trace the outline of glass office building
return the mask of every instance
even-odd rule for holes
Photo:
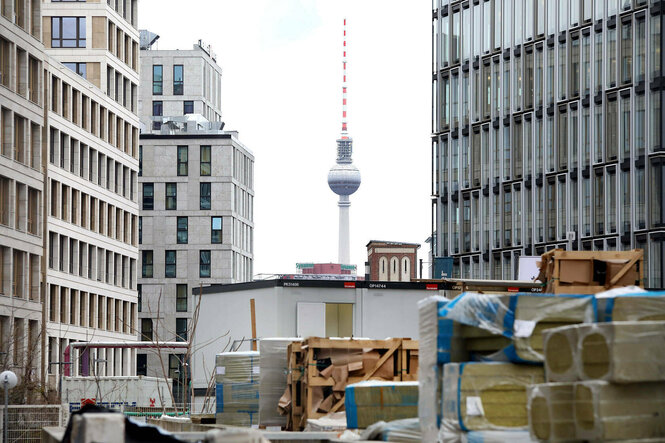
[[[663,288],[665,259],[665,151],[662,136],[665,87],[661,34],[665,2],[650,0],[484,0],[461,1],[433,0],[432,155],[432,206],[433,256],[454,256],[454,273],[461,278],[516,279],[520,255],[538,255],[554,247],[576,250],[604,250],[645,249],[647,287]]]

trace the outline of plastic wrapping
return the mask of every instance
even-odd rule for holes
[[[372,425],[362,432],[360,436],[361,440],[372,440],[407,443],[411,442],[418,443],[425,441],[423,438],[418,418],[409,418],[387,422],[380,421]]]
[[[400,382],[367,381],[348,385],[345,390],[345,405],[347,424],[348,429],[364,429],[379,421],[391,421],[409,418],[414,418],[418,416],[418,382]]]
[[[546,364],[548,379],[559,378],[564,372],[567,379],[572,377],[570,367],[574,368],[574,374],[578,380],[604,380],[619,383],[629,383],[653,381],[665,381],[665,321],[645,321],[643,322],[616,322],[580,325],[555,329],[546,333]]]
[[[508,442],[513,443],[535,443],[537,440],[532,439],[528,431],[473,431],[462,435],[461,443],[504,443]]]
[[[259,399],[259,377],[260,373],[259,358],[259,352],[253,351],[246,352],[229,352],[216,355],[216,389],[217,411],[216,418],[218,423],[247,427],[258,425]]]
[[[548,382],[570,382],[578,380],[576,359],[578,358],[577,349],[577,334],[579,329],[574,324],[574,326],[554,328],[543,333],[543,340],[545,356],[544,360],[546,377]]]
[[[279,413],[278,406],[280,399],[284,393],[287,385],[288,366],[287,357],[287,348],[290,343],[302,340],[298,338],[266,338],[259,341],[259,350],[260,354],[259,361],[260,370],[259,379],[259,424],[263,426],[276,426],[285,427],[287,423],[287,417]]]
[[[441,403],[442,395],[442,364],[450,361],[450,342],[452,335],[451,331],[454,321],[440,318],[439,311],[450,301],[440,296],[432,296],[418,302],[419,318],[419,369],[418,373],[419,385],[418,413],[424,441],[435,441],[440,424],[442,413]]]
[[[609,322],[612,321],[661,321],[665,320],[665,292],[646,292],[638,287],[633,287],[631,293],[627,293],[615,290],[609,291],[596,295],[598,305],[599,321]]]
[[[580,440],[600,441],[657,438],[665,441],[665,382],[651,383],[613,384],[603,381],[587,381],[575,383],[574,406],[576,438]]]
[[[507,363],[449,363],[444,366],[443,415],[442,429],[457,429],[462,431],[487,430],[526,430],[528,425],[526,388],[530,385],[544,382],[543,367],[528,365],[518,365]]]
[[[489,332],[497,337],[505,337],[513,342],[496,353],[482,357],[470,355],[489,361],[509,361],[519,363],[538,363],[543,361],[542,330],[569,324],[588,323],[595,321],[597,315],[595,299],[590,295],[515,294],[500,296],[467,292],[462,294],[439,309],[439,318],[448,319],[464,325],[474,327]],[[451,349],[451,355],[455,355],[455,350]],[[458,344],[453,340],[450,345]],[[463,328],[462,334],[468,334]],[[477,334],[477,330],[472,331]]]
[[[574,383],[547,383],[549,384],[532,385],[527,390],[528,400],[529,428],[533,438],[543,441],[558,442],[575,440],[574,399]]]

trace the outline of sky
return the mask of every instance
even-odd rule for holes
[[[431,1],[384,0],[380,2],[363,0],[143,0],[139,1],[139,27],[160,35],[156,49],[189,49],[200,39],[211,46],[222,69],[222,116],[228,130],[239,130],[239,139],[255,155],[254,246],[254,275],[295,273],[297,262],[338,262],[338,218],[337,197],[327,186],[327,175],[336,158],[336,140],[341,132],[343,19],[347,18],[348,62],[348,131],[354,142],[353,161],[362,174],[362,184],[350,201],[351,261],[363,276],[369,240],[401,241],[422,244],[419,255],[426,263],[429,249],[425,241],[431,234]]]

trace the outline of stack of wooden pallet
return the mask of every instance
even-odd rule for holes
[[[299,343],[291,343],[287,349],[288,370],[287,389],[280,402],[280,408],[288,415],[287,428],[291,430],[303,430],[309,419],[316,419],[330,413],[344,410],[345,390],[347,385],[369,380],[379,380],[388,381],[417,380],[418,364],[418,341],[400,338],[381,340],[359,339],[341,339],[310,337]]]

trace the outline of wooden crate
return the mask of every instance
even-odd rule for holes
[[[643,287],[644,273],[643,250],[639,249],[628,251],[567,251],[560,249],[552,249],[541,256],[541,272],[539,279],[544,282],[547,292],[557,294],[593,294],[605,291],[613,287],[636,265],[638,270],[639,287]],[[562,273],[562,262],[577,262],[573,266],[593,269],[593,260],[609,261],[616,260],[627,261],[612,278],[607,280],[604,285],[592,284],[566,284],[561,279],[566,277]]]
[[[287,346],[287,360],[288,366],[287,387],[291,392],[291,409],[287,417],[287,430],[293,430],[298,428],[303,414],[303,403],[302,399],[304,369],[302,365],[302,342],[293,342]]]
[[[287,359],[289,366],[288,387],[291,392],[292,401],[287,430],[303,430],[309,418],[318,418],[344,409],[344,390],[337,386],[337,390],[332,391],[336,383],[331,373],[332,365],[325,364],[328,369],[319,366],[319,358],[335,352],[347,350],[354,353],[370,350],[379,352],[379,357],[372,368],[364,369],[361,375],[348,376],[344,387],[349,384],[376,379],[380,380],[407,381],[417,380],[418,341],[398,338],[383,340],[353,339],[335,339],[311,337],[302,342],[293,343],[287,347]],[[333,397],[328,412],[320,412],[314,409],[314,395],[313,388],[319,388]],[[392,376],[387,376],[385,372],[391,369],[381,367],[393,357]],[[383,377],[375,376],[379,368],[384,372]]]
[[[417,340],[403,339],[399,352],[399,364],[401,375],[401,381],[418,381],[418,359],[419,343]]]

